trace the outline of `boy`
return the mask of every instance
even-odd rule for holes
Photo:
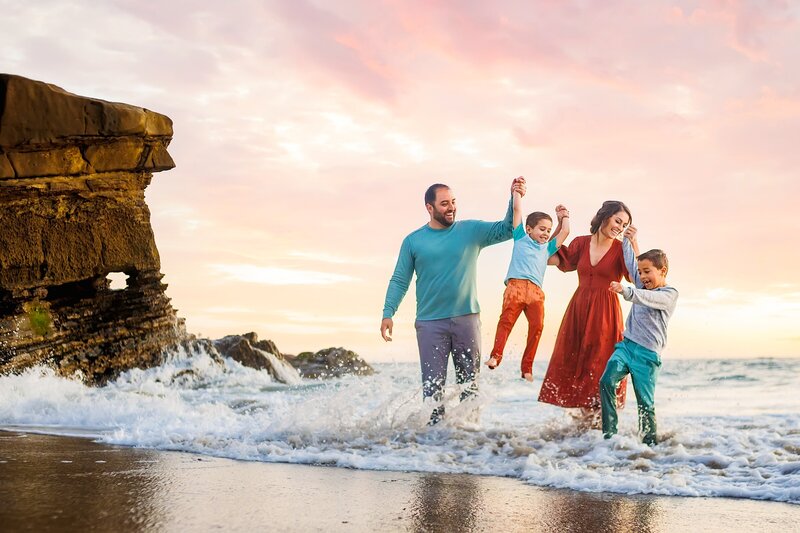
[[[630,372],[637,401],[640,434],[644,443],[652,446],[656,444],[656,424],[654,404],[654,393],[656,381],[661,365],[660,354],[667,342],[667,325],[676,305],[679,291],[667,285],[668,259],[663,251],[654,249],[644,253],[635,258],[631,241],[636,239],[636,229],[631,226],[624,233],[623,248],[626,266],[636,287],[626,287],[617,282],[611,282],[609,290],[622,295],[624,299],[633,303],[627,319],[622,341],[615,345],[615,350],[608,362],[600,383],[602,414],[602,428],[605,439],[617,433],[616,389],[621,380]]]
[[[506,286],[503,297],[502,311],[498,322],[494,346],[489,359],[486,364],[490,369],[496,368],[502,360],[504,348],[508,337],[519,315],[524,312],[529,324],[527,339],[521,363],[521,375],[529,382],[533,382],[532,365],[543,327],[544,311],[544,294],[541,288],[548,260],[558,249],[569,234],[569,212],[562,204],[555,208],[559,226],[551,240],[552,219],[547,213],[535,212],[527,216],[525,227],[522,226],[521,197],[515,192],[513,199],[513,234],[514,244],[511,260],[505,282]]]

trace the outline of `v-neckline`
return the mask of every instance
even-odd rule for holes
[[[596,268],[605,258],[611,251],[614,245],[613,240],[607,251],[599,259],[596,264],[592,265],[591,254],[591,246],[592,238],[590,235],[590,239],[589,246],[587,251],[589,258],[589,264],[592,269]]]

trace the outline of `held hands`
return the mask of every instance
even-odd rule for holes
[[[569,218],[569,213],[568,209],[562,204],[558,204],[555,209],[558,222],[561,222],[564,217]]]
[[[387,342],[391,342],[392,338],[393,320],[389,318],[382,319],[380,329],[382,338]]]
[[[637,239],[637,230],[635,226],[629,225],[623,233],[623,237],[628,239],[633,249],[635,257],[639,255],[639,247]]]
[[[624,290],[624,288],[622,284],[618,282],[614,281],[612,281],[611,283],[610,281],[609,291],[614,293],[621,294]]]
[[[520,194],[521,197],[524,197],[526,190],[526,181],[523,176],[519,176],[512,181],[511,190],[512,194],[516,192]]]

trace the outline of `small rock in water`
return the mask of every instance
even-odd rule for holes
[[[303,377],[311,379],[340,377],[347,374],[364,375],[372,375],[376,371],[356,353],[341,347],[332,347],[314,352],[304,352],[294,356],[286,356],[287,360],[300,372]]]

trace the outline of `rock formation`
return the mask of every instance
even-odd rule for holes
[[[170,118],[138,107],[77,96],[52,85],[0,73],[0,298],[0,373],[13,372],[38,363],[50,364],[64,375],[80,371],[88,382],[100,383],[131,367],[147,367],[161,362],[165,348],[180,340],[185,334],[182,320],[177,317],[167,298],[144,192],[154,173],[175,167],[167,149],[173,132]],[[107,275],[120,272],[128,276],[126,288],[112,291]]]
[[[332,347],[314,352],[304,352],[295,356],[283,355],[299,372],[303,378],[315,379],[339,377],[346,374],[365,375],[370,375],[374,374],[374,369],[357,354],[349,350]]]
[[[300,375],[286,360],[272,340],[259,341],[256,333],[251,332],[243,335],[230,335],[214,341],[214,346],[219,353],[236,361],[245,366],[261,370],[266,370],[277,381],[282,383],[293,384],[300,382]]]
[[[221,355],[231,358],[248,367],[266,370],[278,381],[284,383],[297,383],[300,377],[312,379],[321,379],[339,377],[346,374],[369,375],[374,374],[374,369],[354,352],[340,348],[328,348],[315,353],[304,352],[296,356],[281,353],[274,342],[270,340],[258,340],[257,334],[252,332],[241,335],[230,335],[214,341],[214,346]],[[292,370],[287,373],[287,367]]]

